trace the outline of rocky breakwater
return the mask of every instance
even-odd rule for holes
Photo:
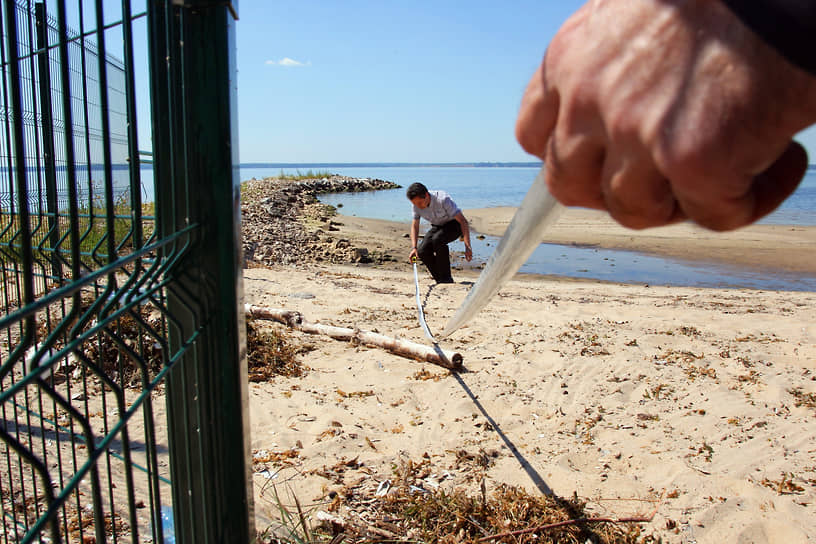
[[[378,179],[360,178],[334,175],[322,178],[293,180],[276,178],[254,179],[242,183],[242,244],[246,266],[260,266],[276,264],[295,264],[309,262],[355,263],[380,262],[394,260],[391,256],[370,251],[336,235],[340,224],[332,220],[336,212],[333,206],[323,204],[318,201],[317,195],[327,193],[366,191],[399,188],[398,184]]]

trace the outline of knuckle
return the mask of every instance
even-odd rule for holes
[[[672,132],[656,140],[652,153],[655,165],[672,184],[678,184],[682,187],[691,190],[700,190],[705,184],[705,180],[723,174],[722,170],[731,159],[724,148],[714,142],[708,142],[702,137],[675,137]]]
[[[525,152],[539,157],[543,155],[546,148],[546,141],[542,141],[540,133],[533,128],[527,120],[520,117],[516,125],[515,134],[517,141]]]

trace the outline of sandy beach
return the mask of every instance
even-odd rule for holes
[[[370,347],[290,330],[268,321],[262,325],[281,332],[300,352],[297,358],[310,369],[301,377],[280,377],[249,385],[258,528],[278,516],[274,491],[322,511],[334,499],[334,515],[343,516],[343,498],[352,490],[376,500],[401,464],[422,462],[429,466],[419,486],[429,489],[491,490],[503,483],[521,486],[530,492],[582,497],[594,514],[619,518],[657,511],[642,531],[669,543],[740,542],[812,542],[816,533],[816,329],[813,319],[815,293],[656,287],[525,276],[512,279],[485,310],[440,345],[464,356],[464,371],[457,373]],[[406,253],[405,224],[338,216],[335,235],[353,244],[392,254],[398,261],[375,264],[304,264],[246,269],[244,287],[246,303],[298,311],[311,322],[368,330],[429,345],[418,323],[412,269],[401,261]],[[724,235],[699,231],[687,225],[637,232],[622,230],[592,211],[569,211],[548,236],[561,243],[590,244],[772,267],[807,273],[815,271],[813,228],[760,226]],[[430,329],[439,332],[467,294],[479,271],[457,270],[453,285],[433,285],[427,272],[420,274],[421,293]],[[475,229],[500,235],[513,211],[467,210]]]

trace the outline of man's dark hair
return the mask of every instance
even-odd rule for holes
[[[406,191],[406,195],[409,200],[411,200],[416,197],[424,197],[428,193],[428,189],[422,183],[416,182],[410,185]]]

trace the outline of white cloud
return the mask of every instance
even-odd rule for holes
[[[310,66],[311,62],[304,63],[287,57],[282,58],[284,59],[278,60],[269,60],[265,61],[265,65],[277,65],[285,67],[299,67]]]

